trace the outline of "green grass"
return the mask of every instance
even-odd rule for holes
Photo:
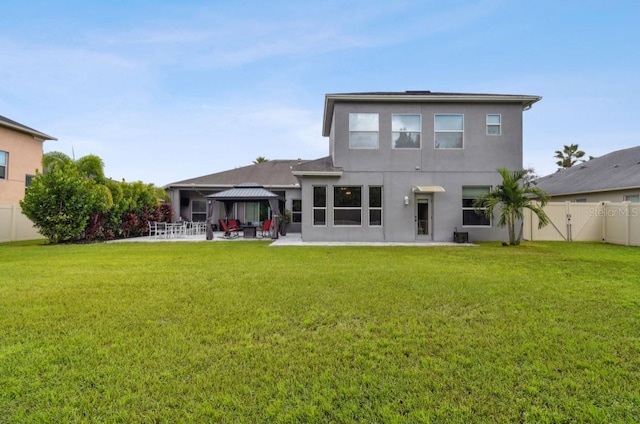
[[[228,243],[128,243],[50,246],[31,243],[0,243],[0,422],[163,422],[461,422],[640,422],[640,249],[610,245],[570,243],[528,243],[515,249],[489,243],[476,247],[270,247],[264,242]]]

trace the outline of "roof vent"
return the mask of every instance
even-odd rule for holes
[[[618,168],[619,166],[620,165],[616,164],[615,163],[614,168]]]
[[[580,164],[580,169],[585,169],[586,167],[586,165],[582,164],[581,166]]]

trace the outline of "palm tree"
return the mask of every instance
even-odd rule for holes
[[[569,168],[576,164],[578,161],[585,162],[581,158],[585,155],[585,151],[579,150],[578,144],[573,144],[564,146],[562,151],[555,151],[555,158],[559,160],[555,163],[562,169]]]
[[[529,209],[536,214],[539,220],[539,228],[543,227],[549,223],[549,219],[543,209],[549,199],[549,195],[542,189],[529,185],[525,185],[525,180],[528,170],[509,171],[505,168],[499,168],[498,171],[504,180],[492,190],[481,195],[475,200],[473,205],[479,215],[483,213],[490,219],[498,207],[498,226],[502,227],[507,226],[509,237],[509,245],[519,245],[522,238],[523,227],[524,209]],[[515,228],[517,220],[521,220],[519,235],[515,235]],[[539,204],[534,201],[538,200]]]
[[[101,158],[95,155],[90,155],[84,156],[76,160],[61,152],[54,151],[44,154],[42,159],[43,169],[45,173],[57,170],[64,170],[68,171],[73,170],[77,172],[82,176],[100,183],[104,182],[104,163]]]
[[[263,156],[258,156],[253,162],[253,164],[257,164],[262,163],[269,161]]]

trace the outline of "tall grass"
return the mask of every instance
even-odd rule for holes
[[[476,248],[365,247],[270,247],[264,242],[133,244],[129,243],[55,246],[20,243],[0,244],[0,422],[571,422],[640,422],[640,284],[638,280],[639,249],[599,244],[529,243],[514,249],[488,243]]]

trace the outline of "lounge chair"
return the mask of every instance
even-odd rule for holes
[[[263,237],[265,237],[265,234],[270,237],[270,232],[272,224],[272,220],[267,219],[263,221],[263,225],[257,229],[258,233],[258,236]]]
[[[222,220],[220,220],[220,224],[224,233],[224,237],[227,238],[234,238],[239,237],[239,233],[240,229],[236,228],[232,228],[229,226],[227,226],[226,222]]]

